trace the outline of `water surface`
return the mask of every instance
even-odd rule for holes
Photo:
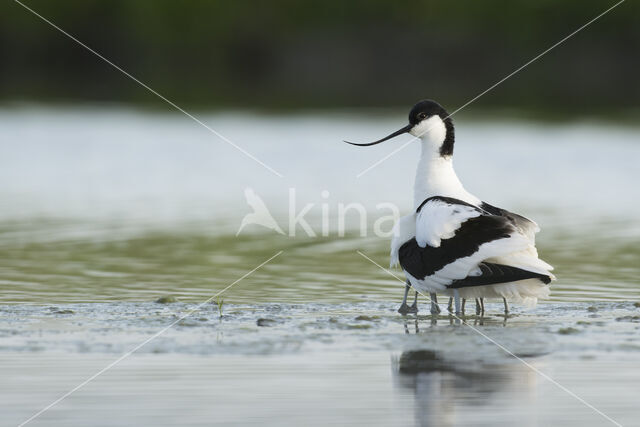
[[[26,110],[0,111],[0,362],[3,385],[0,424],[16,425],[167,325],[177,324],[34,421],[32,425],[244,425],[248,424],[501,425],[525,424],[608,425],[610,421],[534,370],[542,372],[621,424],[634,424],[637,418],[638,351],[640,252],[638,129],[583,122],[555,125],[514,122],[477,122],[461,117],[457,121],[456,166],[468,189],[492,203],[537,219],[543,230],[537,237],[541,256],[556,267],[551,299],[531,311],[514,305],[512,315],[504,317],[499,301],[490,301],[485,319],[468,313],[465,323],[448,315],[428,317],[424,297],[419,317],[397,315],[403,285],[359,254],[358,250],[383,266],[388,266],[388,240],[372,233],[374,220],[385,213],[376,205],[393,202],[402,214],[409,213],[417,146],[410,146],[360,177],[356,175],[401,144],[359,149],[344,145],[341,139],[372,139],[399,127],[406,118],[333,115],[270,117],[240,113],[202,117],[209,124],[285,175],[281,179],[181,116],[118,110]],[[269,207],[285,236],[251,224],[235,236],[243,216],[251,211],[243,193],[250,186]],[[368,210],[366,236],[360,236],[354,212],[347,219],[345,237],[338,234],[337,204],[360,203]],[[293,190],[295,213],[311,202],[308,221],[317,236],[287,226]],[[279,252],[277,257],[234,285],[223,295],[222,318],[216,304],[203,302]],[[328,211],[328,235],[322,237],[323,209]],[[163,305],[153,301],[170,295],[178,302]]]

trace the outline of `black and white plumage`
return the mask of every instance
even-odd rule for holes
[[[556,278],[551,274],[552,266],[539,259],[535,244],[535,235],[539,230],[538,225],[528,218],[488,204],[466,191],[454,171],[452,160],[454,140],[454,127],[451,119],[444,109],[434,101],[426,100],[415,105],[409,115],[409,125],[381,140],[366,145],[376,144],[403,133],[409,133],[421,140],[422,151],[417,170],[414,189],[414,212],[401,218],[396,225],[391,244],[391,266],[400,265],[412,287],[421,292],[433,294],[438,293],[465,299],[474,298],[498,297],[530,305],[549,295],[549,283]]]
[[[413,287],[424,292],[454,295],[453,290],[458,290],[461,298],[502,297],[528,303],[535,303],[538,298],[548,296],[548,284],[553,277],[550,273],[551,266],[538,258],[532,230],[538,229],[534,223],[522,217],[508,214],[495,214],[459,199],[449,197],[433,196],[426,199],[414,214],[402,218],[391,245],[391,264],[401,266]],[[515,218],[520,218],[521,226]]]

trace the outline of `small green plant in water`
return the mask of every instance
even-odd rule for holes
[[[219,313],[219,317],[221,318],[223,314],[223,308],[224,300],[221,296],[217,296],[215,300],[215,304],[217,305]]]

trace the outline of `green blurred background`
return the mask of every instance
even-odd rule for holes
[[[190,108],[223,109],[234,108],[266,110],[406,106],[423,96],[441,100],[453,110],[616,3],[612,1],[595,0],[569,1],[347,1],[327,0],[320,2],[286,1],[145,1],[141,0],[69,1],[27,0],[23,2],[179,105]],[[629,0],[473,105],[475,109],[512,109],[538,115],[637,115],[640,96],[638,77],[640,62],[640,3]],[[0,5],[0,102],[115,102],[151,107],[160,106],[163,102],[10,0]]]

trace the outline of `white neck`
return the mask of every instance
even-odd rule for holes
[[[480,200],[466,191],[456,174],[453,167],[452,156],[443,157],[440,153],[441,142],[432,141],[432,135],[427,134],[421,137],[421,142],[422,152],[418,165],[415,179],[414,190],[414,210],[426,199],[435,196],[445,196],[459,199],[476,205],[480,203]]]

